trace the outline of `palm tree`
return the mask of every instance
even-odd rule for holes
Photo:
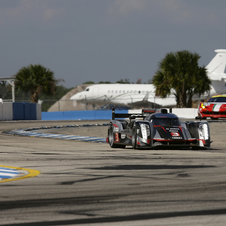
[[[188,51],[180,51],[175,53],[168,53],[164,59],[160,62],[159,67],[153,79],[153,83],[156,88],[156,95],[164,98],[168,96],[169,94],[174,93],[177,103],[177,107],[192,107],[192,97],[195,95],[201,95],[210,90],[210,86],[211,82],[207,75],[205,67],[198,67],[198,61],[200,57],[197,53],[192,53]]]
[[[36,103],[38,102],[39,97],[41,93],[48,95],[54,94],[55,89],[58,82],[58,81],[54,79],[54,73],[48,69],[40,65],[30,65],[27,67],[22,67],[18,72],[16,75],[15,85],[16,89],[21,90],[25,92],[30,92],[31,98],[31,102]]]

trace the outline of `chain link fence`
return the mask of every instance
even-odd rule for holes
[[[91,104],[78,103],[77,101],[69,100],[48,100],[44,99],[46,100],[39,100],[39,104],[41,104],[42,108],[42,112],[46,112],[46,111],[50,112],[57,111],[67,111],[84,110],[92,110],[97,108],[101,106],[94,106]]]
[[[39,100],[38,103],[41,104],[41,108],[43,112],[52,111],[68,111],[81,110],[86,109],[86,105],[84,104],[77,104],[77,102],[76,101],[68,100]],[[29,103],[32,102],[28,99],[16,99],[15,102],[20,102]],[[3,102],[12,102],[12,99],[3,99]]]

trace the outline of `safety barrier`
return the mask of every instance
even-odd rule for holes
[[[40,104],[32,103],[23,103],[16,102],[12,103],[0,103],[0,119],[1,121],[20,120],[41,120],[41,106]]]
[[[0,121],[21,120],[110,120],[112,117],[112,110],[92,110],[72,111],[50,112],[41,112],[41,105],[33,103],[23,103],[16,102],[12,103],[0,103]],[[189,118],[194,119],[197,115],[197,108],[172,108],[172,113],[176,114],[181,118]],[[141,113],[141,109],[137,110],[118,110],[118,113]]]
[[[100,120],[104,119],[108,120],[110,119],[112,115],[112,111],[108,110],[88,110],[84,111],[72,111],[54,112],[42,112],[42,120]]]
[[[112,111],[110,110],[87,110],[85,111],[72,111],[52,112],[42,112],[42,120],[110,120],[112,117]],[[172,113],[176,114],[179,118],[187,118],[194,119],[197,115],[197,109],[193,108],[172,108]],[[142,109],[138,110],[119,110],[115,112],[122,113],[135,113],[141,113]]]

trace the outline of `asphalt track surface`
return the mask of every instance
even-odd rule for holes
[[[189,150],[134,150],[130,148],[122,149],[111,149],[107,143],[99,143],[9,135],[0,132],[0,165],[11,166],[37,170],[41,173],[35,177],[13,181],[0,183],[0,225],[17,225],[21,226],[52,225],[137,225],[225,225],[226,219],[226,141],[225,137],[226,131],[226,122],[210,123],[212,145],[211,149],[199,151]],[[15,129],[25,128],[38,126],[75,124],[88,122],[77,122],[73,121],[57,122],[33,121],[29,122],[0,122],[0,131],[9,131]],[[74,130],[75,135],[86,133],[91,136],[104,136],[107,131],[107,126],[78,131]],[[65,134],[73,132],[64,131]]]

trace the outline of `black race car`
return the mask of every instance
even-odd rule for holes
[[[127,146],[131,146],[135,149],[165,147],[190,147],[194,149],[206,149],[210,147],[210,134],[209,125],[207,121],[185,121],[187,122],[180,121],[178,117],[174,114],[168,113],[167,109],[151,110],[147,109],[143,109],[141,114],[116,114],[114,109],[112,109],[112,119],[109,124],[108,132],[108,136],[106,140],[112,148],[124,148]],[[129,118],[129,120],[125,120],[124,118]],[[124,119],[118,119],[123,117]]]

